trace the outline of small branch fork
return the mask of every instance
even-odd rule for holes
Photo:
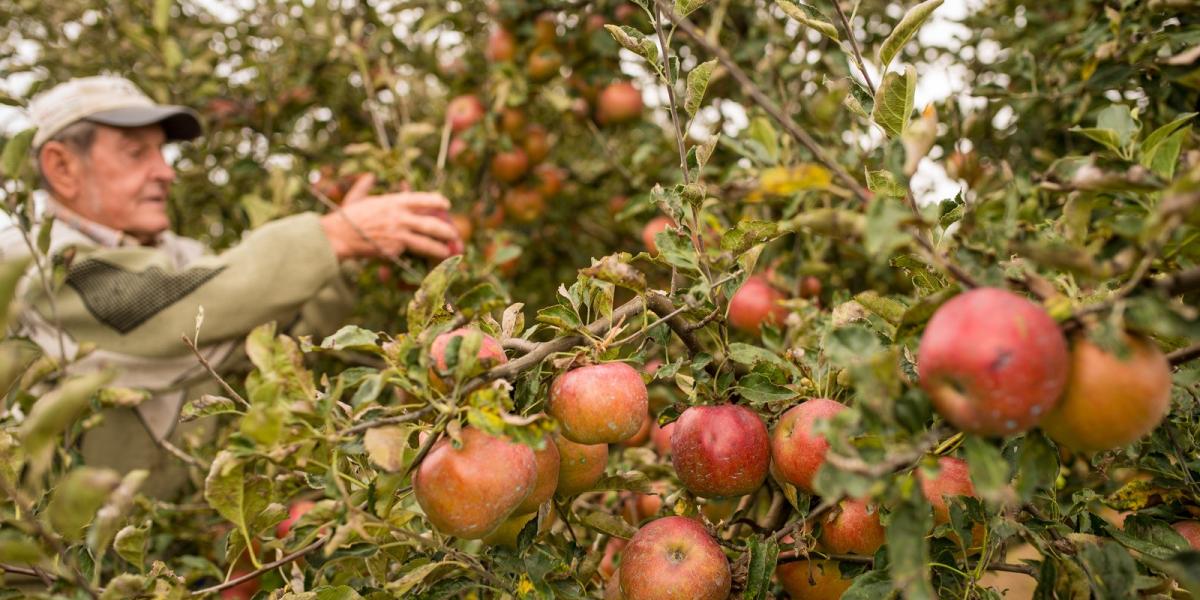
[[[247,581],[254,579],[267,572],[290,563],[324,546],[329,540],[329,535],[318,539],[310,544],[273,562],[265,564],[258,569],[231,579],[220,584],[194,591],[191,595],[197,597],[218,593],[224,590],[235,587]]]

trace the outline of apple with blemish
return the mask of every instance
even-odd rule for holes
[[[534,452],[537,469],[537,477],[532,491],[526,499],[514,511],[513,515],[521,515],[538,511],[539,507],[553,496],[558,486],[561,458],[557,445],[551,440],[547,438],[542,449]]]
[[[852,584],[852,579],[842,579],[837,561],[812,559],[780,563],[776,569],[776,575],[784,589],[793,600],[839,600]]]
[[[987,436],[1010,436],[1026,432],[1053,409],[1063,394],[1068,378],[1070,360],[1066,341],[1058,325],[1042,307],[1019,295],[999,288],[977,288],[958,295],[937,309],[921,336],[917,365],[921,386],[929,395],[935,408],[948,422],[964,432]]]
[[[849,499],[843,501],[823,519],[819,540],[823,549],[834,554],[849,554],[872,555],[885,543],[885,530],[881,523],[878,507],[869,505],[863,500]]]

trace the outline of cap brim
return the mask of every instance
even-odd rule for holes
[[[168,140],[190,140],[200,136],[204,132],[199,115],[194,110],[181,106],[165,105],[148,107],[124,108],[100,112],[87,116],[86,120],[115,127],[139,127],[154,124],[161,124]]]

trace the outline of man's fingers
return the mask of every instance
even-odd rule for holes
[[[450,202],[442,194],[434,192],[399,192],[397,193],[385,194],[375,197],[394,201],[406,208],[417,210],[437,210],[435,209],[448,210],[450,207]]]
[[[404,242],[407,250],[413,253],[422,255],[434,258],[443,259],[450,256],[450,251],[447,245],[425,236],[415,233],[409,232],[404,233],[399,236]]]
[[[358,202],[367,198],[376,181],[376,176],[372,173],[365,173],[358,176],[351,187],[344,196],[343,205],[348,205]]]
[[[459,232],[454,226],[441,218],[413,213],[411,213],[403,219],[403,224],[414,232],[442,240],[454,240],[459,238]]]

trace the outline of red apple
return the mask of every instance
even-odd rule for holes
[[[463,447],[456,449],[448,437],[437,442],[413,475],[413,488],[416,499],[432,525],[444,534],[467,539],[480,539],[497,529],[533,491],[537,482],[538,467],[534,452],[530,447],[468,427],[460,432]]]
[[[611,578],[617,571],[617,559],[628,542],[619,538],[610,538],[606,544],[604,554],[597,571],[606,579]]]
[[[528,223],[536,220],[544,214],[546,206],[544,196],[536,189],[520,186],[506,190],[502,199],[506,214],[510,215],[519,222]]]
[[[734,328],[757,335],[764,323],[782,324],[788,314],[788,309],[779,303],[786,298],[783,294],[769,284],[765,278],[758,276],[750,276],[737,291],[730,300],[728,314],[728,321]]]
[[[658,253],[655,239],[658,233],[667,229],[668,227],[673,226],[673,221],[669,217],[660,215],[650,220],[644,227],[642,231],[642,240],[648,252],[653,256]]]
[[[936,409],[948,422],[965,432],[990,436],[1016,435],[1030,429],[1055,406],[1064,392],[1069,370],[1069,357],[1066,341],[1056,322],[1038,305],[1016,294],[998,288],[977,288],[958,295],[940,307],[929,321],[920,342],[918,364],[921,386],[929,394]]]
[[[518,139],[523,135],[526,125],[526,117],[524,112],[518,108],[508,107],[503,110],[500,116],[500,127],[503,132],[513,139]]]
[[[977,497],[974,487],[970,479],[968,465],[964,460],[952,457],[939,457],[938,462],[939,469],[936,476],[931,477],[918,470],[918,477],[923,493],[933,508],[935,524],[944,524],[950,521],[949,508],[946,497],[960,496]]]
[[[543,163],[534,168],[534,174],[538,181],[538,185],[536,189],[544,199],[550,199],[557,195],[562,189],[566,175],[564,170],[550,163]]]
[[[563,436],[575,442],[585,444],[616,443],[626,440],[637,433],[648,413],[648,393],[640,374],[632,367],[622,362],[608,362],[574,369],[557,377],[551,386],[547,412],[560,422]]]
[[[1190,546],[1194,550],[1200,550],[1200,521],[1189,520],[1176,522],[1171,525],[1179,534],[1185,538]]]
[[[643,108],[642,93],[629,82],[622,81],[613,83],[605,87],[599,94],[596,116],[597,121],[602,124],[613,124],[626,122],[638,118],[641,114]]]
[[[776,570],[776,575],[785,590],[793,600],[839,600],[852,583],[852,579],[841,579],[840,570],[836,561],[826,560],[800,560],[778,564]]]
[[[1043,419],[1040,425],[1056,442],[1075,451],[1089,453],[1127,446],[1153,431],[1169,412],[1172,382],[1170,366],[1164,355],[1153,343],[1146,340],[1125,336],[1130,354],[1125,358],[1109,353],[1084,338],[1076,340],[1071,353],[1071,364],[1065,396]]]
[[[560,453],[560,465],[556,495],[568,498],[590,490],[602,478],[608,459],[608,444],[578,444],[556,433],[553,439]]]
[[[844,405],[829,399],[815,398],[802,403],[786,411],[780,418],[771,436],[771,452],[776,470],[783,479],[808,493],[814,493],[813,479],[824,461],[830,444],[825,438],[813,432],[814,423],[819,419],[827,419],[846,409]]]
[[[529,167],[529,160],[524,150],[516,147],[511,150],[498,152],[491,160],[491,174],[498,180],[507,183],[515,182],[525,174]]]
[[[627,447],[633,447],[640,446],[649,440],[651,431],[655,420],[653,416],[648,414],[642,425],[636,434],[620,444]]]
[[[524,139],[522,141],[522,147],[532,165],[540,163],[546,159],[550,152],[551,146],[548,132],[545,128],[539,125],[531,125],[525,129]]]
[[[675,422],[670,423],[660,428],[655,420],[651,427],[651,436],[654,446],[660,457],[665,457],[670,455],[671,449],[671,440],[675,426]]]
[[[557,487],[560,468],[560,455],[557,445],[551,440],[547,439],[542,450],[535,451],[535,459],[537,466],[537,478],[532,492],[517,508],[513,514],[520,515],[538,511],[539,507],[553,496]]]
[[[625,600],[725,600],[730,594],[731,578],[728,560],[719,546],[700,523],[687,517],[670,516],[647,523],[633,537],[624,551],[620,569],[620,586]]]
[[[819,278],[810,275],[802,278],[800,288],[800,297],[807,299],[817,298],[820,294],[822,289],[822,284]]]
[[[448,368],[445,353],[451,340],[456,337],[464,337],[473,330],[469,328],[460,328],[441,334],[436,337],[431,345],[431,355],[435,363],[436,371],[431,379],[440,381],[437,376],[437,372],[443,372]],[[477,356],[480,369],[486,369],[496,365],[506,363],[507,358],[499,341],[489,335],[481,334],[482,339]]]
[[[464,167],[474,167],[478,162],[478,156],[470,146],[467,141],[459,137],[453,137],[450,142],[447,149],[447,156],[451,163]]]
[[[456,97],[449,102],[447,109],[447,118],[450,122],[451,130],[457,133],[461,132],[473,126],[483,118],[485,110],[483,105],[479,98],[473,95],[468,94]]]
[[[276,526],[276,538],[283,538],[287,536],[293,526],[302,516],[313,508],[316,503],[310,500],[299,500],[290,504],[288,517]]]
[[[489,61],[496,62],[505,62],[510,60],[516,55],[516,41],[513,35],[502,27],[496,27],[490,32],[485,50],[485,56]]]
[[[870,506],[865,501],[849,499],[840,503],[839,508],[827,515],[823,522],[819,540],[825,550],[834,554],[851,554],[872,555],[885,543],[885,530],[880,521],[878,507]]]
[[[526,73],[530,80],[537,82],[545,81],[557,75],[563,62],[563,57],[556,49],[548,45],[541,45],[531,50],[525,65]]]
[[[765,424],[757,414],[742,406],[729,404],[717,406],[693,406],[684,411],[676,422],[671,441],[672,463],[681,482],[694,495],[707,498],[719,498],[744,495],[756,491],[765,480],[770,462],[770,442]]]

